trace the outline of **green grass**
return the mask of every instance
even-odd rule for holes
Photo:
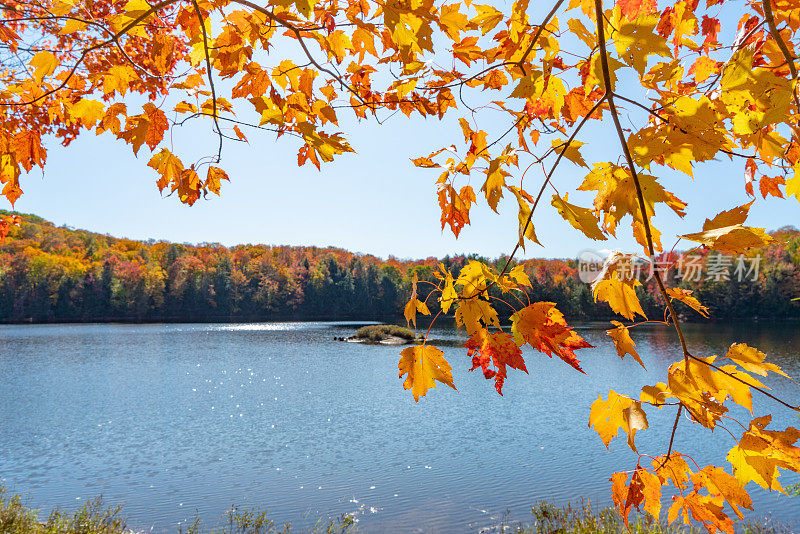
[[[622,520],[611,507],[595,511],[590,504],[558,506],[551,503],[542,502],[531,508],[532,518],[527,522],[510,524],[505,521],[482,531],[487,532],[513,532],[520,534],[699,534],[708,532],[703,527],[689,527],[676,522],[671,526],[631,515],[630,530],[625,528]],[[128,528],[119,506],[105,506],[100,498],[89,501],[72,514],[57,508],[46,517],[39,517],[39,512],[25,503],[20,495],[11,495],[0,485],[0,534],[136,534],[137,530]],[[204,525],[197,515],[191,523],[178,525],[174,531],[178,534],[289,534],[297,531],[289,524],[279,525],[270,520],[267,512],[256,508],[246,509],[232,507],[213,525]],[[312,528],[298,530],[315,534],[353,534],[357,532],[355,519],[347,514],[331,520],[319,520]],[[770,521],[737,523],[736,531],[745,534],[786,534],[790,530]]]
[[[105,507],[101,497],[87,502],[71,515],[58,507],[46,517],[40,517],[39,512],[25,503],[20,495],[10,495],[4,487],[0,486],[0,534],[133,534],[150,532],[146,530],[138,531],[127,526],[127,522],[121,515],[122,506]],[[251,509],[242,509],[232,506],[215,525],[204,525],[197,515],[192,523],[177,526],[175,533],[182,534],[287,534],[295,531],[290,524],[278,525],[268,518],[268,513],[255,508]],[[316,534],[352,534],[356,532],[356,523],[351,516],[343,515],[336,519],[326,521],[320,520],[309,530],[302,531]]]
[[[410,341],[415,338],[415,334],[413,330],[405,327],[394,325],[368,325],[357,330],[354,337],[361,339],[367,339],[371,341],[380,341],[390,336],[395,336]]]
[[[40,518],[38,511],[30,508],[23,502],[20,495],[9,495],[5,489],[0,485],[0,534],[114,534],[126,532],[126,522],[120,515],[121,507],[104,507],[101,498],[88,501],[73,514],[69,514],[59,508],[50,513],[46,518]]]

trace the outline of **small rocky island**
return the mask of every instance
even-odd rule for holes
[[[390,345],[401,345],[413,343],[416,341],[422,341],[424,336],[420,334],[415,335],[414,331],[408,328],[400,326],[383,324],[381,325],[369,325],[358,329],[354,335],[350,337],[335,338],[336,340],[349,342]]]

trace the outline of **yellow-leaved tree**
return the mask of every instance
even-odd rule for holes
[[[518,226],[509,229],[515,245],[503,270],[473,260],[456,275],[441,267],[433,297],[470,334],[465,353],[501,393],[509,368],[527,371],[521,348],[526,344],[583,372],[575,352],[590,347],[566,322],[554,303],[522,301],[529,280],[521,266],[511,263],[518,249],[537,242],[535,213],[544,199],[576,230],[594,241],[617,237],[620,222],[642,247],[641,256],[653,263],[665,238],[653,224],[656,207],[681,217],[690,209],[708,218],[702,228],[681,237],[708,249],[735,254],[767,244],[774,238],[745,223],[751,203],[716,214],[687,204],[666,189],[664,176],[701,173],[706,162],[727,158],[740,168],[741,185],[751,196],[800,197],[800,99],[797,86],[800,45],[800,0],[616,0],[554,0],[543,9],[524,0],[507,3],[443,0],[1,0],[0,5],[0,188],[12,207],[23,191],[25,174],[46,164],[49,143],[67,145],[88,131],[113,136],[147,159],[159,190],[189,204],[224,187],[224,143],[242,142],[261,129],[279,133],[279,143],[297,148],[298,163],[319,166],[352,149],[338,125],[343,113],[367,120],[398,112],[436,119],[456,115],[464,135],[412,160],[417,167],[435,168],[441,223],[457,236],[470,221],[470,208],[483,201],[496,212],[504,195],[518,214]],[[746,421],[727,457],[729,468],[697,465],[691,457],[672,448],[678,421],[684,413],[709,431],[724,425],[731,402],[752,411],[752,395],[769,396],[778,409],[798,410],[797,402],[773,397],[758,377],[785,373],[757,348],[735,342],[724,356],[693,353],[685,341],[675,304],[677,300],[704,316],[708,310],[688,291],[670,286],[655,268],[655,287],[666,307],[663,325],[676,331],[675,361],[661,381],[626,395],[612,391],[592,404],[588,419],[606,445],[623,429],[633,452],[635,434],[648,428],[647,409],[674,409],[676,422],[660,457],[640,455],[633,469],[615,473],[610,481],[613,500],[626,521],[632,509],[660,518],[662,489],[670,484],[675,495],[666,518],[701,523],[710,531],[733,532],[732,514],[753,507],[745,488],[750,483],[781,492],[780,470],[800,471],[800,429],[770,429],[770,414]],[[604,261],[592,293],[630,323],[614,321],[607,333],[621,355],[642,363],[629,331],[644,313],[636,292],[637,281],[625,275],[632,255],[613,253]],[[438,382],[455,387],[450,366],[439,349],[426,343],[401,351],[400,378],[417,400]],[[193,121],[207,121],[218,149],[199,161],[186,161],[171,150],[172,128]],[[587,162],[585,126],[595,123],[618,140],[618,152]],[[558,177],[565,160],[586,173],[577,190],[595,195],[591,207],[573,204]],[[430,311],[418,297],[415,290],[404,312],[410,321]],[[514,307],[509,331],[500,328],[498,305]],[[506,117],[503,129],[480,128],[487,115]],[[0,221],[0,239],[19,221],[9,215]]]

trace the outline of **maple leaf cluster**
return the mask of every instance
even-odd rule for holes
[[[160,191],[190,205],[211,193],[219,194],[228,177],[222,161],[224,143],[248,141],[248,135],[263,130],[274,132],[282,143],[296,143],[298,164],[317,167],[353,150],[339,126],[341,114],[381,121],[395,114],[439,119],[456,114],[461,135],[454,143],[412,160],[416,167],[439,170],[435,181],[442,226],[457,236],[471,224],[471,209],[485,201],[490,210],[516,213],[512,253],[501,271],[472,260],[456,275],[440,267],[434,295],[468,335],[467,356],[501,394],[510,369],[528,372],[522,348],[525,344],[582,372],[575,350],[589,347],[550,302],[523,302],[530,281],[512,258],[529,244],[539,244],[533,217],[545,193],[566,224],[593,240],[610,240],[626,227],[652,263],[667,237],[653,224],[656,213],[682,218],[692,208],[670,190],[681,175],[691,179],[706,163],[728,158],[742,170],[729,185],[753,200],[706,219],[701,230],[676,236],[705,249],[734,254],[770,244],[775,239],[745,220],[757,199],[800,197],[800,135],[797,61],[800,49],[800,6],[796,0],[672,0],[660,6],[653,0],[555,0],[545,8],[516,0],[509,6],[429,0],[123,0],[8,0],[1,5],[0,54],[0,192],[12,205],[21,196],[25,174],[45,167],[50,140],[66,146],[86,131],[112,136],[146,157]],[[711,355],[694,356],[686,345],[674,304],[677,300],[705,317],[709,310],[686,289],[668,287],[656,270],[654,287],[665,305],[665,323],[676,330],[681,343],[666,381],[644,389],[638,399],[613,393],[592,405],[590,421],[607,445],[621,427],[635,452],[634,434],[648,427],[643,405],[671,406],[712,430],[727,418],[727,400],[752,411],[752,392],[772,397],[752,374],[781,373],[756,349],[736,344],[720,361]],[[795,430],[766,430],[766,418],[754,418],[730,455],[733,477],[714,467],[691,469],[671,447],[653,469],[638,464],[631,477],[613,476],[613,494],[624,516],[634,507],[658,516],[658,492],[670,480],[680,492],[668,515],[704,523],[710,531],[734,529],[722,506],[749,507],[743,486],[751,481],[776,490],[778,468],[800,471]],[[624,265],[637,255],[614,252],[591,287],[595,298],[629,321],[646,318],[637,294],[638,281],[625,276]],[[399,372],[416,401],[438,382],[455,387],[445,353],[426,343],[402,351]],[[194,161],[177,147],[182,125],[205,123],[218,142],[216,152]],[[608,159],[588,160],[591,128],[617,135],[620,150]],[[628,330],[638,325],[615,322],[608,334],[620,355],[644,363]],[[574,191],[560,191],[559,170],[568,163],[585,175]],[[430,310],[416,291],[403,311],[410,324]],[[8,217],[0,221],[0,239],[17,220]],[[511,318],[510,331],[501,329],[499,307]]]

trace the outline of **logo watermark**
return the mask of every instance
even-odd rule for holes
[[[585,250],[578,253],[577,264],[579,279],[585,283],[592,283],[604,274],[607,267],[606,260],[614,253],[614,270],[620,280],[650,281],[657,271],[664,279],[673,269],[678,280],[689,282],[698,282],[702,281],[719,282],[735,281],[740,282],[757,281],[762,259],[762,255],[746,256],[742,254],[735,256],[719,254],[706,255],[674,253],[653,258],[647,258],[631,255],[623,255],[606,251]]]

